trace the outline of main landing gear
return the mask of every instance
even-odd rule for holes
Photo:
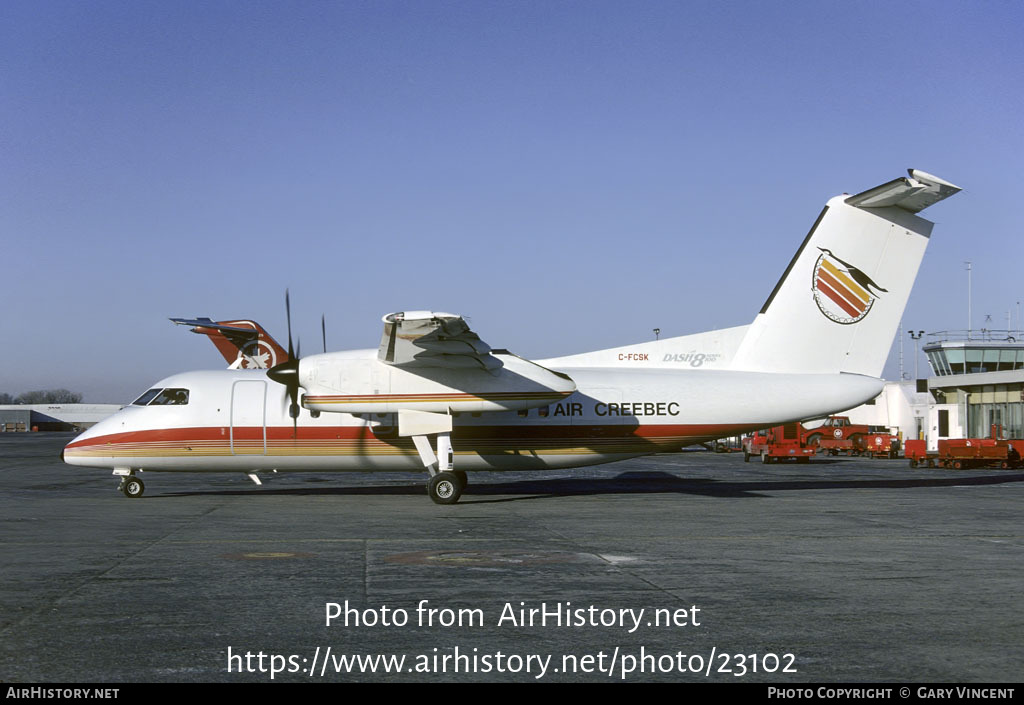
[[[452,420],[451,414],[408,410],[399,410],[397,414],[398,436],[411,438],[422,463],[429,476],[426,485],[428,494],[432,501],[438,504],[456,504],[467,485],[466,472],[454,470],[454,455],[451,442]],[[431,435],[436,438],[436,446],[431,445]]]
[[[443,471],[431,476],[428,480],[427,485],[428,493],[433,502],[440,504],[455,504],[459,499],[467,484],[467,478],[465,472],[459,471]]]
[[[426,484],[428,493],[432,501],[438,504],[454,504],[458,502],[468,483],[466,472],[453,469],[453,456],[449,433],[438,433],[436,444],[436,454],[430,446],[429,439],[424,435],[414,435],[413,440],[418,452],[430,476]]]

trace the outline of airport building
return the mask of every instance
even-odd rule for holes
[[[1024,438],[1024,342],[1018,342],[1017,331],[954,331],[931,334],[923,349],[929,360],[933,375],[928,380],[928,387],[933,400],[929,409],[929,438],[988,438],[992,426],[1000,426],[1002,438]]]
[[[86,429],[119,410],[123,405],[111,404],[25,404],[23,405],[0,405],[0,432],[57,431],[73,431]]]
[[[936,451],[939,438],[984,438],[989,436],[993,426],[998,426],[1001,438],[1024,438],[1024,344],[1017,331],[983,330],[979,331],[945,331],[928,334],[922,349],[931,367],[931,376],[925,379],[887,383],[881,395],[870,403],[847,412],[853,422],[888,427],[903,434],[903,438],[927,438],[929,450]]]

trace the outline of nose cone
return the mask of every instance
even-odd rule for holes
[[[96,436],[96,430],[105,423],[101,421],[77,436],[62,449],[60,456],[62,461],[67,464],[74,465],[84,465],[85,452],[88,447],[93,445],[90,439]]]
[[[97,464],[97,457],[104,455],[104,449],[112,435],[124,429],[123,418],[127,410],[122,410],[97,423],[77,436],[65,446],[61,453],[61,459],[67,464],[80,466],[105,467],[109,464]]]
[[[71,465],[82,465],[82,447],[80,443],[82,436],[80,435],[73,440],[62,449],[60,456],[62,462]]]

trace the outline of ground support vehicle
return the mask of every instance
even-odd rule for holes
[[[898,458],[901,442],[899,436],[889,433],[887,428],[869,427],[869,433],[858,435],[856,444],[858,448],[858,454],[876,458]]]
[[[841,453],[852,456],[859,455],[868,455],[872,457],[898,457],[900,442],[899,436],[891,434],[885,427],[851,423],[848,416],[830,416],[820,426],[812,428],[803,428],[802,437],[804,444],[814,447],[819,451],[834,456]]]
[[[749,462],[750,456],[760,456],[762,463],[778,462],[784,460],[792,460],[798,462],[808,462],[817,450],[803,442],[802,435],[803,426],[794,422],[756,432],[742,441],[745,462]]]
[[[939,439],[937,452],[927,452],[924,440],[908,440],[905,445],[905,455],[911,467],[923,466],[956,469],[983,467],[1017,468],[1023,465],[1020,450],[1024,445],[1024,440],[1016,439],[988,439]]]

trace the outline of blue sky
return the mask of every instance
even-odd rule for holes
[[[284,339],[283,289],[290,287],[295,331],[308,351],[318,349],[320,313],[326,314],[330,349],[376,346],[382,314],[409,308],[464,313],[486,341],[530,357],[545,357],[645,340],[657,326],[665,337],[750,322],[829,196],[863,190],[919,167],[966,189],[925,213],[938,224],[904,319],[908,327],[931,331],[967,327],[965,259],[973,262],[973,327],[1003,328],[1023,298],[1020,210],[1024,101],[1024,4],[1017,2],[386,2],[8,2],[0,3],[0,237],[3,249],[0,392],[64,386],[84,393],[88,402],[123,402],[168,373],[221,366],[212,345],[167,321],[170,316],[252,317]],[[906,338],[906,369],[913,370],[913,343]]]

